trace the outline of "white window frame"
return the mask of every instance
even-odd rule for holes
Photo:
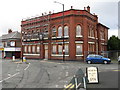
[[[83,44],[81,43],[76,43],[76,56],[83,56]],[[80,50],[77,48],[81,48],[80,49],[81,54],[78,54],[77,50]]]
[[[77,25],[76,28],[76,37],[83,37],[82,34],[82,30],[81,25]]]
[[[70,36],[69,35],[69,28],[70,27],[66,26],[64,28],[64,37]]]
[[[58,37],[62,37],[62,27],[60,25],[58,28]]]

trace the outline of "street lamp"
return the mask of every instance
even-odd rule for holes
[[[61,2],[54,1],[54,3],[57,3],[62,5],[63,7],[63,14],[62,19],[63,19],[62,23],[63,29],[62,27],[63,35],[63,62],[65,59],[65,55],[64,57],[65,52],[64,43],[64,4],[60,3]]]
[[[40,48],[39,52],[40,50],[40,54],[41,54],[41,51],[43,43],[44,34],[42,32],[38,32],[39,38]],[[41,56],[42,55],[40,55],[40,56]]]

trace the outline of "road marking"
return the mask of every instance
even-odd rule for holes
[[[2,83],[2,82],[7,80],[21,73],[19,72],[16,73],[12,75],[10,74],[7,75],[10,76],[2,80],[0,80],[0,83]],[[23,70],[27,70],[29,68],[30,64],[29,62],[28,66]],[[19,63],[17,66],[18,69],[19,65]],[[17,69],[16,68],[16,70],[17,70]]]
[[[12,75],[11,75],[8,77],[0,81],[0,83],[9,79],[17,75],[17,74],[21,74],[20,73],[21,72],[16,73]]]
[[[115,71],[120,71],[120,70],[112,70]]]
[[[58,85],[56,85],[56,88],[58,88]]]
[[[9,78],[11,75],[9,72],[8,74]]]
[[[65,87],[65,88],[69,88],[72,84],[71,82],[70,84]]]
[[[75,85],[74,84],[69,88],[74,88]]]
[[[21,71],[17,68],[19,68],[19,62],[17,65],[16,71]]]
[[[68,72],[66,72],[66,76],[68,76]]]
[[[29,68],[30,64],[30,62],[27,67],[24,69],[25,71]]]

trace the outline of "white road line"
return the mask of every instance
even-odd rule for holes
[[[56,85],[56,88],[58,88],[58,85]]]
[[[18,69],[19,65],[19,63],[17,66]]]
[[[17,68],[19,68],[19,64],[17,64],[16,72],[17,71],[21,71]]]
[[[2,82],[11,78],[21,73],[19,72],[16,73],[12,75],[8,75],[10,76],[2,80],[0,80],[0,83],[2,83]],[[29,68],[30,64],[29,62],[28,66],[23,70],[27,70]],[[17,66],[18,69],[19,65],[19,63]],[[17,69],[16,68],[16,70],[17,70]]]
[[[68,76],[68,72],[66,72],[66,76]]]
[[[28,66],[23,70],[27,70],[29,68],[30,64],[29,62]]]
[[[16,73],[12,75],[9,76],[11,77],[8,77],[0,81],[0,83],[13,77],[20,73],[19,71],[18,73]]]

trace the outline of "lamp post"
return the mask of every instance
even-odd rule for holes
[[[44,57],[43,54],[43,52],[41,52],[42,51],[44,50],[42,50],[44,46],[43,43],[44,39],[48,36],[45,35],[49,34],[44,32],[46,25],[49,33],[49,25],[50,27],[49,23],[50,25],[49,18],[50,20],[49,15],[46,15],[42,14],[43,25],[42,23],[41,27],[44,28],[39,32],[38,36],[39,34],[39,39],[41,46],[40,45],[41,51],[40,49],[41,55],[42,53],[42,57]]]
[[[40,45],[40,55],[41,53],[42,46],[43,44],[43,40],[44,36],[42,32],[39,32],[38,36],[39,34],[39,39],[40,43],[39,41]]]
[[[65,52],[64,41],[64,5],[65,4],[59,3],[61,2],[54,1],[54,3],[57,3],[62,5],[63,7],[63,13],[62,20],[63,18],[62,23],[62,24],[63,28],[62,26],[63,36],[63,61],[65,61],[65,54],[64,56]]]

